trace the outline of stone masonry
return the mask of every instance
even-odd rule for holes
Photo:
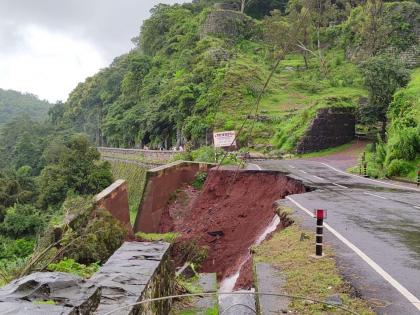
[[[128,306],[143,300],[172,295],[174,288],[174,268],[169,256],[170,244],[162,242],[126,242],[91,279],[85,280],[67,273],[51,272],[38,272],[12,282],[0,290],[0,314],[21,315],[89,315],[94,314],[101,315],[116,310],[113,315],[143,315],[168,314],[171,306],[171,301],[160,301],[138,306]]]
[[[104,314],[120,307],[130,305],[146,299],[155,298],[172,295],[174,288],[174,268],[169,257],[169,252],[170,244],[162,242],[126,242],[120,249],[116,251],[99,272],[94,275],[90,281],[94,284],[102,289],[102,294],[99,306],[94,314]],[[149,303],[144,305],[132,306],[122,309],[114,313],[115,315],[142,314],[146,315],[163,314],[168,314],[171,306],[171,300]]]
[[[338,108],[330,108],[320,109],[308,130],[297,146],[297,153],[301,154],[306,153],[314,152],[345,144],[352,141],[355,137],[355,127],[356,121],[354,109],[350,108],[336,107]]]

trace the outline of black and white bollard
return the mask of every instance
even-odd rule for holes
[[[315,257],[319,258],[323,256],[323,222],[327,215],[327,210],[318,209],[313,212],[317,221],[316,232],[316,252]]]
[[[420,167],[417,174],[417,187],[419,187],[420,185]]]
[[[364,177],[367,178],[368,177],[367,170],[367,162],[364,162]]]

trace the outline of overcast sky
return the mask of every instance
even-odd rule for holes
[[[187,0],[0,0],[0,88],[33,93],[44,99],[54,102],[58,100],[66,100],[69,93],[77,84],[107,65],[117,56],[129,51],[132,47],[131,38],[138,35],[141,22],[150,15],[149,10],[158,3],[176,3],[187,2]]]

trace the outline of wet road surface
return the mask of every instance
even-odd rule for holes
[[[299,160],[254,162],[254,167],[287,172],[290,176],[303,181],[307,185],[316,189],[306,194],[290,196],[288,200],[282,201],[295,210],[304,227],[315,230],[315,221],[309,214],[315,209],[326,209],[328,213],[325,240],[335,248],[339,268],[344,275],[362,295],[372,303],[379,314],[420,314],[420,191],[412,187],[367,179],[345,173],[328,165],[319,162]]]

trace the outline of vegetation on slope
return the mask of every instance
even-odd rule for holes
[[[134,147],[169,148],[187,143],[197,147],[207,144],[214,130],[239,130],[247,119],[238,142],[242,146],[275,146],[283,151],[293,151],[318,109],[327,106],[347,106],[358,108],[360,98],[368,95],[363,75],[357,63],[375,55],[386,53],[393,55],[411,49],[417,40],[413,35],[418,26],[418,11],[420,6],[413,2],[384,3],[371,0],[365,4],[323,1],[320,9],[310,0],[295,0],[288,3],[276,1],[253,1],[244,11],[253,17],[237,14],[236,18],[226,17],[227,34],[211,33],[206,28],[213,1],[201,1],[175,6],[159,5],[152,10],[152,17],[143,24],[139,36],[133,40],[137,45],[131,52],[118,58],[108,67],[79,85],[72,93],[67,103],[54,108],[54,121],[59,125],[86,132],[96,144],[123,147]],[[283,56],[261,101],[259,112],[255,112],[255,104],[278,56]],[[229,35],[234,29],[236,36]],[[279,9],[270,12],[266,9]]]
[[[106,144],[111,146],[132,147],[145,145],[154,148],[175,146],[188,141],[195,147],[206,143],[213,130],[239,129],[244,119],[250,119],[239,141],[241,145],[272,142],[278,129],[293,115],[311,117],[303,112],[309,107],[314,108],[328,102],[334,106],[333,99],[355,105],[359,96],[365,95],[360,75],[355,66],[345,60],[343,49],[326,50],[326,63],[321,66],[318,58],[308,54],[288,55],[274,75],[267,94],[262,101],[261,109],[266,116],[261,119],[252,112],[257,98],[272,68],[279,47],[273,39],[281,35],[281,29],[275,34],[271,33],[274,25],[287,23],[289,30],[297,26],[293,24],[296,8],[290,7],[290,17],[278,13],[259,21],[244,16],[242,22],[230,21],[239,28],[239,34],[233,38],[228,36],[204,33],[203,26],[211,9],[202,2],[198,3],[171,6],[159,5],[152,10],[152,17],[145,22],[136,41],[137,47],[127,54],[116,59],[113,64],[77,87],[71,95],[67,103],[55,111],[58,115],[57,122],[88,133],[97,144]],[[335,18],[334,14],[343,19],[340,9],[324,16],[328,21]],[[315,22],[311,21],[305,29],[313,36]],[[312,40],[307,43],[309,49],[313,49]],[[333,45],[328,38],[325,43]],[[293,48],[290,52],[299,51]],[[252,132],[254,139],[249,138]]]
[[[35,120],[40,121],[46,118],[48,111],[53,105],[46,101],[40,100],[37,96],[30,94],[23,94],[19,92],[11,90],[6,90],[0,89],[0,127],[6,123],[14,119],[23,115],[30,117]]]
[[[53,126],[32,121],[25,117],[20,119],[16,119],[5,124],[0,135],[0,159],[2,163],[0,170],[0,283],[20,274],[25,270],[32,270],[30,266],[32,260],[38,263],[37,256],[57,240],[54,235],[55,225],[63,223],[68,210],[62,203],[84,196],[89,199],[94,195],[110,185],[113,180],[110,165],[99,160],[100,155],[96,149],[91,147],[86,137],[79,135],[64,134],[54,130]],[[62,246],[66,241],[72,244],[66,248],[81,253],[82,249],[81,245],[89,247],[90,241],[86,239],[77,246],[77,234],[67,229],[63,234]],[[49,255],[42,260],[46,269],[48,261],[54,263],[61,259],[60,252],[55,251],[53,246]],[[83,235],[92,235],[92,226],[81,224],[77,231]],[[94,236],[99,237],[97,226],[104,226],[104,222],[98,217],[100,224],[96,225]],[[82,262],[80,257],[73,257],[78,262]],[[70,252],[66,252],[68,258],[73,258]],[[94,251],[90,248],[87,252],[93,255]],[[106,257],[108,252],[101,250]],[[104,215],[103,219],[112,220]],[[111,233],[115,233],[115,229],[110,229]],[[93,219],[89,224],[96,224]],[[40,235],[45,242],[40,242]],[[98,240],[90,240],[98,244]],[[92,258],[93,262],[97,262],[96,258]]]
[[[368,175],[376,177],[392,176],[409,178],[412,181],[416,181],[417,173],[420,163],[420,69],[416,69],[412,74],[411,79],[407,87],[399,90],[395,95],[388,111],[388,118],[390,122],[387,135],[388,141],[384,142],[380,139],[373,145],[368,147],[367,155],[368,167]]]
[[[134,223],[139,208],[140,202],[142,198],[145,185],[146,175],[147,169],[143,168],[135,163],[128,163],[120,161],[110,161],[112,173],[115,179],[123,179],[127,182],[128,188],[130,215],[131,222]]]

